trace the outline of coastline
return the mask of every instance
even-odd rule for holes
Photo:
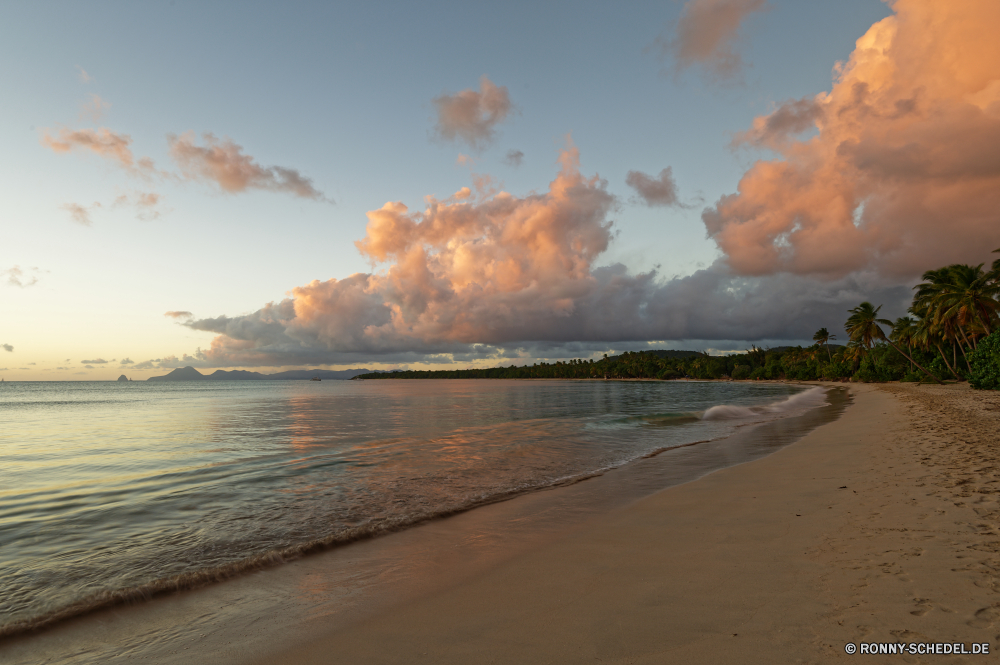
[[[321,663],[334,654],[344,662],[385,663],[420,662],[450,663],[489,662],[610,662],[614,663],[825,662],[844,657],[847,642],[993,642],[993,652],[1000,648],[1000,590],[997,495],[1000,455],[994,448],[1000,423],[1000,396],[969,391],[968,386],[850,385],[856,401],[842,417],[763,459],[721,470],[693,482],[668,489],[591,521],[585,529],[497,566],[477,578],[379,614],[347,629],[315,635],[315,641],[282,653],[260,654],[246,662]]]
[[[45,628],[0,640],[0,659],[14,663],[53,662],[105,662],[108,658],[125,656],[171,663],[190,650],[204,653],[207,661],[240,663],[259,651],[299,644],[335,626],[347,625],[407,600],[436,592],[479,574],[570,529],[578,528],[588,519],[670,486],[689,482],[715,470],[772,453],[818,425],[840,416],[847,402],[846,391],[839,387],[829,393],[830,404],[795,415],[740,428],[724,437],[663,449],[584,479],[524,493],[509,499],[378,537],[344,545],[211,585],[169,590],[150,598],[141,594],[103,609],[92,610]],[[263,615],[272,618],[261,625]],[[247,624],[257,624],[250,633]]]

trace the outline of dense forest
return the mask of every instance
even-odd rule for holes
[[[878,317],[881,307],[865,301],[849,311],[844,329],[846,345],[830,344],[838,337],[822,327],[813,337],[814,344],[808,347],[750,348],[746,352],[714,357],[695,351],[654,350],[634,352],[598,359],[583,359],[494,368],[434,371],[409,370],[359,375],[358,379],[408,378],[470,378],[651,379],[664,380],[684,378],[748,380],[777,379],[806,380],[851,380],[864,382],[903,381],[969,381],[974,387],[1000,390],[1000,258],[987,270],[979,266],[957,264],[926,272],[917,286],[909,314],[892,321]]]

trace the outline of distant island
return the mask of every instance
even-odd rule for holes
[[[327,370],[314,369],[310,370],[292,370],[270,374],[264,374],[257,372],[242,370],[235,370],[229,371],[219,370],[207,375],[201,373],[191,366],[176,369],[165,375],[150,377],[147,381],[245,381],[278,380],[310,380],[316,377],[322,380],[348,380],[360,375],[373,373],[369,369]]]

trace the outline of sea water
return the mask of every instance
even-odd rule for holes
[[[54,382],[5,383],[0,389],[0,636],[104,606],[121,598],[135,598],[231,576],[301,555],[558,484],[567,484],[664,450],[727,436],[739,426],[798,414],[826,403],[824,390],[799,386],[749,383],[457,380],[373,380],[365,381],[186,382],[170,383]]]

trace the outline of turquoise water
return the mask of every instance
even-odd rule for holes
[[[0,635],[86,611],[120,597],[140,597],[161,589],[188,586],[296,556],[304,551],[398,528],[521,493],[579,479],[663,449],[723,436],[746,423],[793,415],[825,402],[821,390],[774,384],[668,382],[468,381],[385,381],[125,383],[101,382],[4,383],[0,396]]]

